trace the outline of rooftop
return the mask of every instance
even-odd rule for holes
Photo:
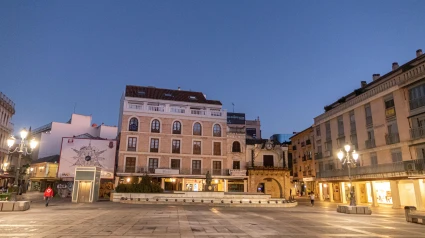
[[[197,92],[178,90],[166,89],[151,87],[138,86],[130,85],[126,86],[125,96],[127,97],[144,98],[161,100],[176,101],[186,102],[207,104],[218,105],[222,105],[221,101],[215,100],[207,100],[202,92]]]
[[[15,103],[4,94],[1,91],[0,94],[0,101],[1,105],[5,107],[6,109],[11,111],[12,114],[15,114]]]

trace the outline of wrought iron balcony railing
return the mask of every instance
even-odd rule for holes
[[[410,128],[410,133],[412,141],[414,139],[416,139],[425,138],[425,128],[423,127],[415,127],[411,129]]]
[[[375,140],[376,139],[370,139],[366,141],[365,142],[366,149],[376,148],[374,147],[376,147]]]
[[[385,136],[386,142],[387,145],[399,143],[400,141],[399,137],[399,133],[391,133],[393,134],[388,134]]]

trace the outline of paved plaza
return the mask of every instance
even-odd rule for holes
[[[425,226],[405,222],[404,211],[385,208],[374,209],[374,214],[370,216],[364,215],[351,215],[335,213],[335,204],[319,203],[314,207],[308,206],[307,200],[301,200],[299,206],[295,208],[243,208],[211,207],[203,205],[142,205],[101,202],[93,204],[73,204],[68,201],[55,201],[48,207],[44,207],[41,201],[34,201],[30,210],[25,212],[0,213],[0,237],[7,237],[212,237],[216,238],[221,237],[425,237]]]

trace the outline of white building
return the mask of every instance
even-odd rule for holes
[[[118,129],[117,127],[113,126],[100,125],[92,124],[92,116],[88,116],[76,114],[72,114],[71,118],[68,122],[64,123],[60,122],[52,122],[46,125],[33,130],[31,133],[34,138],[39,141],[39,145],[37,149],[33,152],[33,159],[43,158],[48,156],[59,155],[61,150],[62,137],[72,137],[87,134],[91,137],[98,137],[104,139],[116,139],[117,135]]]

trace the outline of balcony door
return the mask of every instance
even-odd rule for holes
[[[273,155],[263,155],[263,166],[266,167],[274,167],[274,162]]]

